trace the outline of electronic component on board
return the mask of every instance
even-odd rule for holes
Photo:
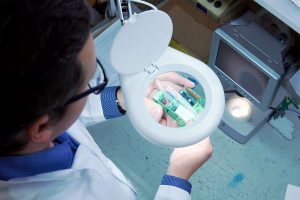
[[[201,97],[197,94],[191,88],[185,87],[180,91],[179,90],[180,95],[187,100],[187,101],[193,108],[197,113],[202,112],[204,108],[205,102],[205,98]]]
[[[190,88],[186,87],[179,91],[179,93],[187,103],[183,102],[179,99],[174,97],[174,94],[170,93],[169,91],[163,92],[164,91],[159,91],[154,95],[153,100],[162,107],[165,112],[173,119],[177,122],[178,127],[182,127],[186,125],[188,121],[195,121],[196,117],[194,115],[204,110],[205,99],[201,97],[197,94]],[[187,106],[193,107],[191,109],[187,108]]]

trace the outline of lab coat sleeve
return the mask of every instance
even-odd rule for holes
[[[106,120],[104,116],[104,115],[101,102],[101,97],[98,95],[94,94],[90,94],[88,97],[87,102],[79,118],[79,119],[86,127],[94,125],[98,123]]]
[[[166,185],[160,185],[160,186],[156,194],[155,199],[156,200],[190,200],[191,198],[190,194],[186,191],[180,188],[174,186]]]

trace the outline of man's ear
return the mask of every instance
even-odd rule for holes
[[[49,125],[49,117],[47,114],[38,118],[31,126],[27,128],[27,132],[29,137],[32,142],[38,143],[42,143],[49,142],[51,138],[53,132],[50,126]]]

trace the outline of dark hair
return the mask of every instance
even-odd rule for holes
[[[90,20],[89,12],[86,4],[84,0],[0,0],[0,71],[1,112],[2,116],[0,138],[0,152],[10,152],[21,150],[28,141],[28,136],[16,134],[27,127],[39,117],[45,114],[49,114],[51,122],[57,120],[64,114],[66,101],[78,92],[79,87],[83,84],[84,77],[82,67],[78,57],[79,52],[83,47],[89,36]]]

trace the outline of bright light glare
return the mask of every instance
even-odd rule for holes
[[[237,120],[242,121],[247,121],[251,118],[252,114],[252,108],[250,103],[244,98],[235,97],[237,98],[235,98],[230,99],[227,103],[227,109],[230,115]]]
[[[249,115],[250,110],[248,110],[244,107],[236,106],[232,108],[231,113],[233,116],[239,118],[239,117],[243,117]]]

